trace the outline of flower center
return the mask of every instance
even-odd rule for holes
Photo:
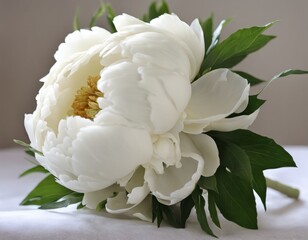
[[[100,78],[100,76],[89,76],[87,80],[87,86],[81,87],[77,92],[75,96],[75,98],[71,106],[72,110],[70,111],[70,115],[76,116],[80,116],[84,118],[93,119],[95,116],[100,110],[100,109],[97,102],[97,98],[102,97],[105,95],[97,89],[97,83]]]

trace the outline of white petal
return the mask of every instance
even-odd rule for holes
[[[177,40],[182,42],[184,47],[185,44],[189,50],[186,52],[190,55],[191,65],[191,81],[194,77],[198,72],[200,66],[204,56],[204,43],[203,32],[199,22],[197,19],[193,21],[190,27],[184,22],[179,19],[176,15],[172,14],[172,15],[168,14],[164,14],[159,17],[151,21],[151,25],[159,28],[169,32],[177,38]]]
[[[82,192],[86,192],[95,191],[106,188],[132,172],[134,169],[150,160],[153,151],[151,139],[147,132],[143,130],[123,126],[105,125],[97,125],[92,121],[78,117],[70,117],[60,122],[59,128],[57,137],[52,131],[48,133],[44,146],[43,151],[45,162],[48,170],[58,178],[61,184],[75,191]]]
[[[128,193],[127,198],[128,196],[127,203],[130,204],[139,204],[150,192],[150,191],[147,185],[144,180],[144,172],[145,172],[143,167],[139,167],[134,173],[131,178],[126,185],[125,188]]]
[[[111,198],[107,198],[106,211],[113,214],[124,214],[128,216],[134,216],[141,219],[142,220],[147,221],[151,221],[152,217],[152,207],[151,196],[146,197],[141,203],[132,205],[133,204],[127,204],[128,199],[125,192],[119,192],[116,197]]]
[[[171,205],[175,204],[179,202],[191,194],[202,173],[204,163],[202,157],[194,158],[188,158],[182,157],[181,161],[182,165],[179,169],[173,166],[166,168],[163,174],[157,174],[154,170],[150,168],[146,169],[145,178],[153,195],[155,195],[160,202],[166,205]]]
[[[114,194],[115,193],[120,191],[121,189],[117,184],[113,185],[104,189],[93,192],[88,192],[84,193],[84,198],[83,196],[82,204],[91,209],[96,209],[99,203],[100,203],[108,198],[113,196]]]
[[[153,20],[149,23],[145,23],[133,17],[126,14],[115,17],[114,23],[118,31],[125,34],[128,32],[136,34],[143,34],[147,32],[156,33],[161,34],[160,40],[160,44],[163,48],[165,40],[163,39],[169,38],[168,42],[174,45],[183,50],[188,57],[190,66],[188,66],[189,72],[189,77],[191,81],[199,70],[202,61],[204,56],[204,45],[203,32],[198,20],[193,21],[191,26],[180,20],[176,15],[172,14],[165,14]],[[152,38],[147,38],[147,44],[144,44],[145,48],[148,45]],[[168,65],[164,66],[172,65],[172,61],[169,61]],[[160,52],[159,49],[153,51],[154,55],[156,51]],[[175,56],[174,62],[178,61]],[[173,51],[175,55],[177,53]]]
[[[121,126],[92,126],[82,129],[79,133],[77,138],[73,143],[72,150],[73,154],[72,159],[72,163],[74,171],[77,176],[84,175],[95,179],[100,186],[100,189],[104,188],[114,183],[127,175],[140,165],[144,164],[150,160],[152,153],[152,145],[151,140],[146,131],[138,129],[129,128]],[[89,189],[84,189],[84,191],[89,191]]]
[[[74,32],[70,34],[65,38],[65,42],[61,44],[60,45],[57,52],[55,53],[55,57],[56,61],[63,61],[75,54],[78,53],[89,50],[92,47],[96,45],[104,43],[106,39],[110,36],[110,33],[106,30],[102,28],[96,27],[94,27],[90,30],[82,29]]]
[[[190,98],[190,85],[189,81],[176,73],[150,66],[146,67],[141,67],[137,64],[126,62],[122,62],[112,65],[104,69],[101,74],[101,79],[98,83],[98,89],[104,93],[105,98],[98,101],[101,107],[107,106],[127,119],[140,125],[150,130],[154,133],[162,133],[167,131],[174,127],[178,120],[181,116]]]
[[[219,154],[217,146],[215,142],[212,138],[205,134],[192,135],[182,134],[181,135],[181,146],[185,145],[186,146],[182,151],[182,155],[185,156],[189,156],[193,157],[197,148],[198,151],[204,160],[204,168],[203,173],[202,175],[206,177],[212,176],[216,171],[220,163],[219,156]],[[192,145],[188,143],[188,138],[191,140],[194,145],[194,147],[190,146]]]
[[[212,123],[222,119],[235,112],[242,109],[247,103],[249,95],[249,91],[250,87],[245,79],[227,69],[217,69],[206,74],[192,84],[192,97],[186,109],[187,117],[185,121],[185,131],[191,133],[199,133],[209,125]]]
[[[253,123],[257,116],[259,112],[259,109],[249,115],[242,115],[237,117],[229,118],[225,118],[214,122],[207,126],[204,130],[205,131],[209,131],[213,130],[222,131],[224,132],[231,131],[239,129],[246,129]]]

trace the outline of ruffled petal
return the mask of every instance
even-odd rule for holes
[[[219,165],[220,165],[219,154],[217,146],[214,140],[209,136],[205,134],[194,135],[190,135],[182,133],[181,136],[182,155],[188,157],[193,157],[196,153],[196,151],[200,154],[204,160],[204,169],[202,175],[206,177],[213,176],[216,171]],[[193,144],[194,146],[191,145]]]
[[[56,61],[63,61],[67,59],[72,57],[74,54],[89,50],[92,47],[99,44],[103,44],[110,35],[110,32],[102,28],[96,27],[94,27],[90,30],[83,29],[75,31],[67,36],[64,43],[60,44],[55,56]]]
[[[144,130],[114,125],[98,125],[89,120],[78,117],[70,117],[65,120],[61,120],[57,137],[52,131],[47,135],[43,151],[46,160],[45,164],[48,170],[58,178],[61,184],[75,191],[84,192],[96,191],[108,187],[133,171],[139,166],[149,161],[153,152],[151,139],[148,133]]]
[[[151,196],[146,197],[143,201],[138,204],[129,204],[127,203],[128,199],[126,194],[127,193],[123,191],[118,193],[115,197],[107,199],[106,210],[108,212],[114,214],[124,214],[128,216],[133,216],[145,221],[149,221],[149,223],[152,219],[152,203]]]
[[[246,79],[243,78],[227,69],[217,69],[206,74],[192,84],[192,96],[188,105],[185,111],[187,115],[184,131],[190,133],[198,134],[206,130],[207,126],[215,122],[225,118],[231,114],[238,111],[242,111],[247,104],[250,87]]]
[[[114,184],[115,185],[111,185],[111,186],[104,189],[93,192],[88,192],[84,193],[84,198],[83,196],[82,204],[91,209],[96,209],[99,203],[100,203],[108,198],[113,196],[114,194],[115,193],[120,191],[121,189],[118,185]]]
[[[105,97],[98,100],[100,107],[105,109],[109,108],[110,110],[119,114],[131,121],[136,123],[157,134],[166,132],[173,127],[181,116],[189,100],[191,87],[189,82],[179,74],[150,66],[146,67],[141,67],[137,64],[128,62],[119,62],[104,69],[101,74],[101,79],[98,83],[98,89],[103,92]]]
[[[138,37],[144,34],[150,33],[151,37],[147,39],[147,44],[143,44],[145,48],[152,48],[150,43],[151,39],[155,40],[155,33],[161,35],[159,44],[164,50],[164,39],[169,38],[167,42],[170,46],[170,50],[176,47],[182,49],[188,57],[190,67],[188,68],[190,80],[193,80],[198,71],[204,56],[204,45],[203,32],[198,20],[192,22],[191,27],[182,21],[174,14],[165,14],[153,20],[149,23],[146,23],[126,14],[118,15],[114,20],[114,23],[121,36],[125,35],[127,33],[135,33]],[[175,54],[174,61],[169,61],[165,67],[179,61]],[[178,66],[179,71],[183,71],[182,64]],[[158,47],[153,53],[157,52],[161,52]],[[172,52],[176,54],[177,50]]]

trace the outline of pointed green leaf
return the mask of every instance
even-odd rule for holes
[[[186,227],[182,225],[180,220],[176,211],[176,206],[168,206],[160,203],[160,206],[162,210],[164,216],[167,221],[172,227],[177,228],[183,228]]]
[[[217,192],[218,192],[216,178],[214,174],[213,176],[209,177],[207,177],[201,176],[198,182],[198,186],[202,188],[207,190],[211,190]]]
[[[236,113],[232,114],[229,116],[227,117],[230,118],[235,117],[243,115],[249,115],[253,113],[261,107],[266,101],[267,100],[260,99],[259,100],[258,95],[251,95],[250,97],[249,95],[249,100],[248,104],[246,108],[243,112],[239,113]]]
[[[160,206],[160,204],[154,195],[153,197],[152,195],[152,222],[157,221],[157,227],[159,228],[163,219],[163,215],[162,210]]]
[[[161,3],[161,5],[159,7],[158,11],[159,15],[161,15],[166,14],[164,13],[170,14],[169,7],[166,1],[163,0]]]
[[[37,166],[31,168],[25,171],[21,174],[20,173],[19,177],[22,177],[35,172],[46,173],[48,173],[48,170],[47,170],[43,167],[41,165],[37,165]]]
[[[79,20],[79,10],[78,8],[74,16],[73,23],[73,30],[76,31],[80,29]]]
[[[53,175],[49,175],[39,183],[26,197],[21,203],[21,205],[42,205],[48,203],[54,202],[73,192],[72,190],[66,188],[55,181],[55,177]]]
[[[296,166],[290,154],[279,145],[272,139],[262,136],[247,130],[240,129],[235,131],[229,132],[217,132],[215,131],[208,133],[216,142],[216,139],[221,140],[232,143],[236,145],[240,148],[245,151],[249,158],[252,166],[257,166],[260,170],[270,169],[284,167],[292,167]]]
[[[13,141],[17,144],[23,147],[24,147],[26,152],[32,152],[33,154],[36,153],[43,156],[42,152],[39,151],[30,146],[30,144],[28,144],[20,140],[18,140],[14,139]],[[32,155],[31,153],[30,155]]]
[[[218,44],[220,37],[221,33],[223,29],[231,20],[232,19],[225,19],[221,21],[213,33],[211,44],[208,48],[207,50],[206,48],[206,54],[207,54]]]
[[[264,176],[263,171],[258,168],[259,167],[254,166],[252,167],[253,171],[253,188],[260,198],[263,204],[265,211],[266,209],[266,192],[267,188],[266,184],[266,180]]]
[[[59,201],[42,204],[39,208],[40,209],[54,209],[66,207],[73,204],[79,203],[81,202],[83,198],[83,194],[81,193],[73,193],[64,197]]]
[[[232,143],[227,141],[224,141],[220,139],[215,139],[219,152],[220,164],[228,169],[235,175],[251,184],[253,179],[251,166],[249,158],[245,151],[243,150],[235,144]]]
[[[245,72],[241,71],[232,71],[238,74],[242,77],[246,79],[251,86],[252,86],[263,83],[266,81],[261,79],[260,79],[253,76]]]
[[[274,76],[272,80],[274,80],[278,78],[285,77],[291,75],[307,74],[308,74],[308,71],[302,70],[297,70],[289,69],[287,70],[286,70],[280,73],[275,76]]]
[[[213,33],[213,15],[211,15],[208,19],[203,22],[200,21],[201,26],[203,31],[204,39],[205,48],[205,52],[207,52],[212,43]]]
[[[209,226],[205,210],[205,201],[202,194],[202,190],[201,189],[197,187],[192,193],[192,197],[195,205],[197,217],[199,223],[203,231],[204,231],[210,235],[216,237]]]
[[[145,14],[142,18],[142,20],[146,22],[150,22],[151,20],[160,16],[166,13],[170,13],[169,10],[168,4],[164,0],[159,4],[157,4],[157,2],[153,1],[149,7],[148,13]]]
[[[185,226],[186,222],[190,215],[191,211],[194,206],[194,202],[191,195],[185,198],[185,199],[181,201],[180,205],[181,217],[181,224],[185,229]]]
[[[217,212],[215,200],[215,196],[213,191],[208,191],[208,207],[211,218],[215,225],[220,228],[220,223]]]
[[[261,27],[253,27],[239,30],[231,35],[226,39],[217,45],[208,55],[203,63],[201,67],[201,72],[208,68],[213,69],[220,68],[224,67],[229,68],[234,66],[244,59],[247,55],[258,50],[267,44],[271,40],[275,37],[271,36],[262,35],[262,31],[263,32],[270,27],[274,23],[271,23]]]
[[[229,172],[225,169],[220,166],[218,170],[215,174],[217,178],[217,183],[219,194],[215,193],[215,201],[217,206],[222,214],[226,219],[235,223],[243,227],[251,229],[257,229],[257,214],[255,200],[252,188],[250,184]]]
[[[96,23],[101,16],[105,13],[106,7],[105,9],[105,4],[102,2],[100,6],[93,15],[90,22],[89,26],[90,30],[92,27],[96,25]]]
[[[116,15],[114,11],[110,5],[108,3],[106,6],[106,10],[107,16],[106,14],[108,24],[109,24],[110,29],[111,27],[111,32],[113,33],[117,31],[113,22],[113,20]]]

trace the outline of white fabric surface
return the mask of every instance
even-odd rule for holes
[[[175,229],[164,224],[158,229],[155,224],[133,219],[116,219],[104,216],[100,213],[92,212],[85,210],[76,210],[72,207],[53,211],[38,210],[33,207],[18,206],[20,202],[39,181],[43,175],[39,174],[34,174],[18,179],[18,175],[33,165],[24,160],[26,156],[21,149],[0,150],[0,240],[37,240],[41,239],[50,240],[64,239],[69,240],[89,239],[93,240],[98,239],[182,239],[215,239],[202,232],[197,222],[195,213],[188,220],[186,229]],[[299,168],[289,168],[266,171],[267,176],[301,189],[301,195],[299,200],[294,200],[284,196],[272,190],[268,190],[267,209],[266,213],[258,200],[258,216],[259,230],[247,230],[225,220],[221,216],[222,230],[212,227],[218,236],[222,240],[277,239],[308,239],[308,158],[308,147],[286,147],[296,162]]]

